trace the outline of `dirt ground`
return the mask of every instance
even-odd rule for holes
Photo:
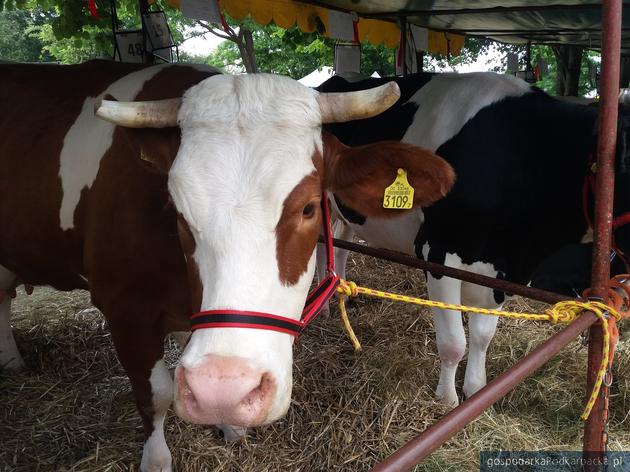
[[[276,424],[251,431],[245,443],[226,445],[215,428],[186,424],[170,412],[165,431],[177,471],[366,471],[442,416],[446,410],[432,398],[438,374],[438,360],[428,311],[407,305],[359,297],[350,310],[351,320],[364,349],[355,353],[341,327],[336,306],[329,317],[320,317],[301,339],[295,350],[293,401],[288,415]],[[142,431],[127,378],[116,358],[103,316],[90,305],[88,292],[64,293],[38,287],[30,297],[21,293],[14,303],[15,335],[29,369],[21,374],[0,374],[0,471],[125,471],[138,469],[142,446]],[[471,471],[479,468],[480,450],[581,450],[582,429],[581,414],[585,395],[586,352],[577,341],[417,467],[417,471]],[[610,450],[630,450],[630,322],[622,326],[611,391]],[[488,378],[495,377],[559,328],[522,321],[503,321],[488,354]],[[349,260],[349,279],[370,287],[422,296],[426,294],[423,273],[354,254]],[[169,368],[176,365],[179,350],[173,340],[167,340]],[[512,309],[539,310],[541,306],[518,299],[509,303]],[[457,387],[461,389],[464,374],[461,368]]]

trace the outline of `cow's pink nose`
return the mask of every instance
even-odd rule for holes
[[[234,357],[226,357],[215,355],[206,355],[202,363],[193,368],[178,367],[175,374],[177,391],[176,406],[177,414],[183,419],[193,423],[208,424],[226,424],[238,426],[256,426],[264,423],[269,413],[276,390],[276,383],[270,373],[250,367],[245,359]]]

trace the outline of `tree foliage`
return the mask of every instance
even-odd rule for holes
[[[234,31],[250,31],[253,41],[253,52],[258,71],[285,75],[298,79],[317,69],[333,64],[335,40],[324,37],[316,32],[312,33],[305,33],[295,26],[286,30],[272,24],[261,26],[248,19],[237,21],[228,18],[229,27]],[[394,51],[383,46],[373,46],[365,42],[362,47],[361,73],[369,75],[376,71],[381,75],[394,75]],[[217,49],[202,61],[222,67],[226,70],[236,72],[251,71],[244,60],[242,48],[234,41],[227,41],[220,44]],[[215,30],[214,34],[221,36],[221,32]]]
[[[96,0],[99,18],[94,18],[90,13],[85,0],[0,0],[0,10],[4,7],[3,14],[12,14],[22,12],[37,12],[46,19],[38,24],[31,21],[30,26],[37,26],[35,35],[41,45],[44,57],[64,63],[74,63],[96,58],[113,58],[112,18],[109,0]],[[138,0],[116,0],[118,24],[118,29],[137,29],[141,27]],[[192,25],[193,21],[182,16],[179,10],[166,6],[164,10],[176,42],[183,41],[182,31],[188,26]],[[8,57],[5,49],[0,44],[0,57]]]
[[[42,29],[46,27],[45,23],[47,18],[45,14],[39,10],[5,10],[0,13],[0,56],[2,59],[22,62],[31,62],[48,61],[53,60],[44,49],[40,36]]]
[[[331,65],[333,60],[331,42],[314,34],[303,33],[296,27],[286,30],[272,24],[260,27],[256,26],[251,20],[234,27],[240,31],[247,30],[251,31],[253,42],[253,47],[258,71],[275,73],[289,76],[295,78],[299,78],[324,65]],[[232,71],[243,71],[247,69],[238,45],[231,41],[225,41],[207,58],[208,62]]]
[[[558,68],[557,58],[550,46],[539,45],[532,47],[532,60],[535,61],[539,57],[543,58],[548,65],[548,74],[541,79],[536,85],[550,94],[554,95],[559,91]],[[583,52],[580,63],[580,68],[577,95],[582,96],[591,93],[596,90],[596,84],[590,73],[598,68],[600,60],[600,54],[596,52],[587,50]]]
[[[95,0],[100,18],[91,17],[86,0],[0,0],[0,58],[22,61],[54,60],[64,63],[75,63],[98,57],[113,57],[110,4],[108,0]],[[248,18],[238,21],[227,18],[230,30],[226,31],[215,25],[204,25],[211,33],[230,39],[219,46],[216,51],[205,57],[192,57],[183,55],[183,59],[209,63],[222,67],[228,71],[256,71],[276,73],[298,78],[324,66],[332,66],[335,41],[317,33],[304,33],[296,27],[285,30],[274,25],[260,26]],[[508,52],[518,53],[523,65],[526,46],[497,44],[487,39],[468,37],[460,55],[452,58],[424,55],[424,69],[443,68],[448,64],[455,66],[474,62],[480,55],[493,51],[505,58]],[[549,66],[549,73],[537,85],[550,93],[563,92],[570,89],[557,87],[567,80],[562,57],[546,46],[532,46],[532,62],[539,56],[545,58]],[[376,71],[383,76],[394,74],[394,50],[364,43],[362,47],[361,72],[367,76]],[[141,26],[138,0],[116,0],[120,29],[135,29]],[[586,51],[581,60],[573,58],[573,63],[580,63],[578,94],[584,94],[594,89],[589,72],[597,63],[598,54]],[[176,43],[185,41],[183,33],[197,22],[183,17],[179,11],[163,3],[159,5],[164,9]],[[498,69],[505,70],[505,60]]]

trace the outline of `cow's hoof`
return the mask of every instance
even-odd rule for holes
[[[486,384],[485,378],[477,381],[472,381],[464,382],[463,391],[466,399],[469,398],[483,388]]]
[[[143,449],[143,453],[140,468],[140,472],[172,472],[172,459],[171,454],[162,437],[161,441],[158,440],[152,441],[153,438],[149,438],[145,444]]]
[[[439,384],[435,393],[437,399],[449,409],[453,409],[459,405],[459,399],[454,389],[450,389],[442,388]]]
[[[223,434],[225,441],[229,443],[235,443],[244,440],[247,434],[247,427],[224,425],[220,425],[219,427]]]

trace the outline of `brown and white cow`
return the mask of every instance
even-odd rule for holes
[[[347,120],[377,113],[393,102],[391,95],[375,107],[343,94],[328,97],[287,78],[263,74],[234,76],[219,75],[214,69],[180,65],[144,67],[98,61],[75,66],[0,65],[0,289],[7,290],[18,280],[35,285],[47,284],[62,290],[89,289],[93,302],[107,318],[119,359],[129,375],[146,436],[141,470],[171,470],[171,456],[162,433],[165,414],[173,399],[179,416],[191,422],[222,425],[255,426],[278,420],[288,409],[292,385],[292,336],[280,332],[238,328],[200,329],[193,333],[175,373],[175,385],[163,361],[163,338],[170,332],[190,330],[189,315],[200,310],[231,309],[259,311],[299,319],[313,275],[315,247],[321,224],[320,198],[324,189],[334,190],[369,215],[387,215],[382,207],[383,189],[392,182],[398,167],[407,167],[410,182],[416,189],[415,205],[428,205],[443,196],[454,181],[450,166],[433,154],[400,142],[384,142],[350,149],[320,129],[323,121]],[[5,298],[0,313],[0,362],[8,368],[22,365],[9,328],[9,301]]]

